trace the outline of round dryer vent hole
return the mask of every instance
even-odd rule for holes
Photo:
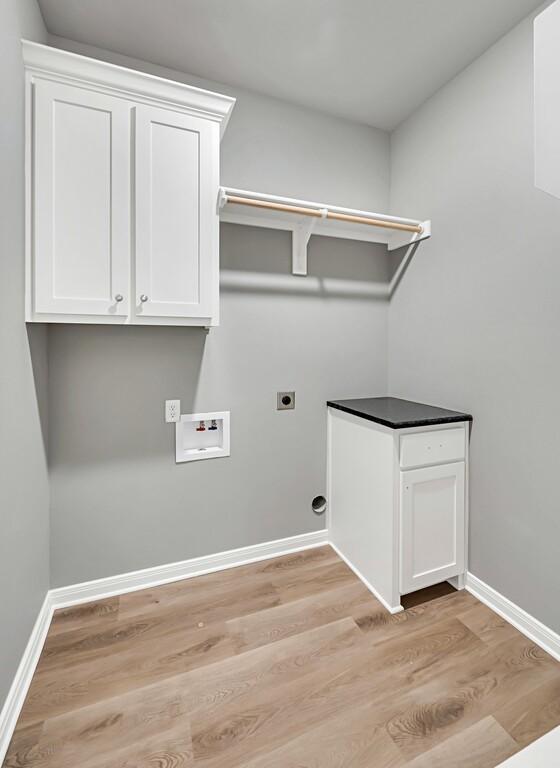
[[[326,498],[322,495],[317,495],[319,496],[314,497],[311,504],[312,509],[314,513],[318,515],[322,515],[326,510],[327,506],[327,502]]]

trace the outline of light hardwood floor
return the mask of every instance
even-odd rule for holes
[[[57,612],[4,764],[8,768],[322,768],[491,768],[560,723],[560,665],[466,592],[443,595],[391,617],[329,548],[324,547]]]

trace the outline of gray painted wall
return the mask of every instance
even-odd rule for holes
[[[0,6],[0,207],[2,214],[0,230],[0,404],[0,586],[0,708],[8,690],[49,584],[48,483],[44,442],[39,409],[46,399],[46,330],[38,326],[27,335],[24,317],[24,87],[20,37],[45,40],[46,34],[40,14],[34,0],[4,0]]]
[[[222,142],[221,181],[222,185],[371,210],[386,211],[389,197],[389,136],[387,132],[220,83],[204,79],[84,44],[51,35],[48,42],[53,46],[226,94],[238,98]]]
[[[324,518],[315,516],[309,506],[314,495],[325,492],[326,399],[381,394],[386,390],[387,302],[371,296],[380,283],[387,283],[389,266],[384,250],[372,245],[321,238],[312,239],[309,279],[290,276],[291,243],[288,233],[223,224],[221,242],[222,277],[221,325],[206,335],[202,329],[53,326],[49,327],[49,449],[51,476],[51,540],[52,586],[59,586],[324,528]],[[222,181],[230,185],[384,210],[388,203],[388,136],[382,132],[279,102],[236,91],[239,100],[224,139]],[[178,465],[174,461],[174,427],[163,422],[164,399],[181,397],[183,411],[232,410],[232,457]],[[296,389],[296,411],[276,412],[276,390]],[[131,63],[111,54],[117,63]]]
[[[560,464],[556,435],[560,412],[560,303],[557,296],[560,279],[560,202],[533,187],[532,74],[532,21],[527,19],[427,102],[392,137],[392,209],[432,218],[434,236],[418,251],[391,304],[389,319],[389,382],[392,393],[473,412],[475,420],[472,436],[471,572],[556,630],[560,632],[560,582],[559,557],[560,525],[558,479]]]

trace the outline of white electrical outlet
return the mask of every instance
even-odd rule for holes
[[[179,422],[180,418],[180,400],[165,400],[165,419],[166,423],[175,423]]]

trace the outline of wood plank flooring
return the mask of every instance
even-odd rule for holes
[[[405,612],[390,616],[328,546],[56,612],[3,768],[411,768],[492,768],[560,723],[560,665],[469,594],[440,589],[411,600]]]

